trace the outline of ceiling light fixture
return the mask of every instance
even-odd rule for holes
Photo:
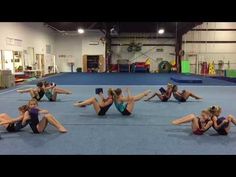
[[[164,34],[165,30],[162,28],[161,27],[158,31],[158,34]]]
[[[79,34],[83,34],[84,33],[84,29],[80,28],[79,27],[78,32]]]

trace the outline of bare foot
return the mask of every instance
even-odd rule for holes
[[[79,106],[79,103],[75,103],[72,105],[76,106]]]
[[[57,130],[61,133],[66,133],[68,131],[63,127],[62,127]]]
[[[204,99],[200,97],[195,98],[198,100],[200,99]]]
[[[178,121],[177,120],[173,120],[175,121],[172,121],[173,126],[174,125],[178,125]]]
[[[23,90],[15,90],[19,93],[23,93]]]
[[[151,94],[151,90],[147,90],[146,92],[145,90],[145,96],[147,96],[150,92]]]

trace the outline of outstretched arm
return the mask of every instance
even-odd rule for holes
[[[39,114],[48,114],[50,112],[48,110],[40,109],[39,110]]]
[[[1,125],[13,123],[20,121],[24,120],[23,119],[23,115],[18,116],[17,118],[10,120],[6,121],[2,121],[0,124]]]
[[[104,107],[109,105],[112,104],[113,100],[110,98],[105,101],[102,101],[100,104],[99,102],[100,106]]]
[[[181,97],[183,96],[179,93],[181,92],[176,92],[174,93],[178,96]]]
[[[129,100],[128,97],[126,97],[122,96],[120,99],[121,101],[126,102]]]
[[[129,98],[131,97],[131,92],[129,88],[127,88],[128,99]]]
[[[54,88],[56,86],[47,86],[42,89],[46,90],[49,90]]]
[[[38,90],[38,88],[29,88],[27,89],[15,90],[19,93],[28,93],[32,91],[37,92]]]
[[[201,130],[206,131],[207,130],[213,125],[213,121],[209,121],[204,127],[203,126]]]
[[[124,91],[125,92],[127,93],[127,97],[122,97],[121,101],[122,100],[123,101],[127,101],[131,99],[131,92],[129,88],[125,88]]]

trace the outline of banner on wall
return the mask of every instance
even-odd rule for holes
[[[73,55],[64,54],[60,54],[59,56],[58,54],[58,61],[57,59],[58,64],[58,68],[59,67],[61,72],[73,72],[73,68],[75,61],[75,59]]]
[[[73,56],[74,55],[68,55],[62,54],[58,56],[60,59],[60,60],[64,60],[64,62],[70,63],[74,63],[75,62]]]
[[[22,45],[23,41],[20,39],[16,39],[8,37],[6,39],[6,44],[8,45],[22,47]]]
[[[51,54],[51,45],[46,45],[46,52],[47,54]]]

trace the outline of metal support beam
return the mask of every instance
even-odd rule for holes
[[[111,49],[111,39],[110,30],[110,26],[106,23],[104,23],[105,29],[105,42],[106,40],[105,52],[106,68],[106,72],[109,71],[110,67],[112,54]]]
[[[177,71],[178,72],[180,73],[181,71],[181,55],[180,57],[179,53],[182,48],[182,34],[178,33],[177,32],[176,45],[175,51],[176,53],[176,57]]]
[[[202,22],[198,22],[196,23],[192,23],[188,25],[184,26],[181,27],[183,28],[178,28],[178,23],[176,23],[176,49],[175,47],[176,56],[177,72],[181,73],[181,60],[182,56],[179,55],[179,53],[182,48],[182,38],[184,34],[191,30],[196,26],[202,24]]]

